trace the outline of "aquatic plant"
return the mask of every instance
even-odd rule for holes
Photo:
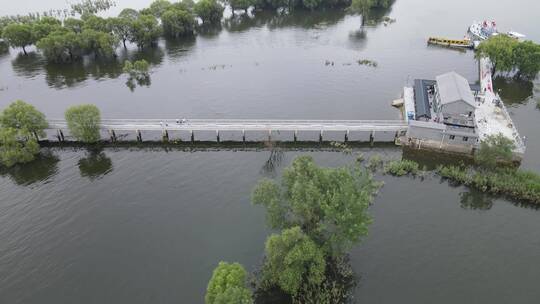
[[[375,61],[367,59],[362,59],[357,61],[359,65],[363,65],[373,67],[377,67],[378,65],[379,64]]]
[[[374,154],[376,155],[371,156],[366,167],[371,171],[374,172],[376,171],[383,166],[383,161],[382,157],[378,154]]]
[[[540,175],[533,172],[511,168],[502,168],[487,170],[476,170],[461,166],[439,166],[436,172],[442,177],[456,183],[473,187],[484,192],[501,195],[506,195],[512,198],[529,202],[531,203],[540,204]]]
[[[395,160],[387,163],[384,167],[384,173],[386,174],[390,174],[396,176],[401,176],[410,174],[411,175],[415,175],[418,173],[419,169],[419,164],[416,162],[409,160]]]

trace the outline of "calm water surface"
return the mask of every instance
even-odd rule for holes
[[[263,209],[249,205],[250,191],[260,177],[277,177],[296,155],[311,154],[321,166],[349,165],[354,157],[330,151],[231,151],[168,151],[161,149],[106,149],[102,151],[51,149],[32,165],[0,171],[0,303],[202,303],[205,287],[215,265],[221,260],[242,262],[250,271],[260,266],[265,238],[271,232],[265,228]],[[249,18],[226,19],[221,29],[209,29],[190,41],[161,41],[158,49],[140,52],[131,46],[126,50],[119,49],[118,62],[85,62],[68,66],[47,65],[38,53],[23,57],[15,50],[0,56],[0,108],[19,98],[32,103],[50,117],[62,117],[67,106],[88,102],[97,104],[105,117],[139,117],[361,119],[393,119],[399,115],[388,103],[399,96],[403,85],[416,77],[432,77],[453,69],[473,82],[477,80],[477,67],[472,53],[425,46],[426,37],[434,34],[460,38],[471,21],[494,18],[501,29],[523,32],[531,39],[540,42],[537,13],[540,5],[536,0],[504,1],[445,1],[397,0],[389,11],[374,12],[374,18],[387,14],[398,21],[391,26],[380,25],[360,31],[360,18],[337,11],[286,16],[263,12]],[[422,179],[380,177],[386,184],[370,210],[375,221],[366,240],[351,252],[351,262],[360,279],[354,295],[357,303],[485,303],[534,303],[539,299],[540,211],[500,198],[488,197],[461,187],[454,188],[432,176]],[[540,172],[540,112],[535,106],[540,91],[539,84],[496,81],[522,135],[527,135],[528,149],[522,167]],[[119,61],[144,58],[152,63],[151,84],[129,91]],[[65,1],[1,1],[0,14],[25,13],[29,7],[39,10],[64,7]],[[403,157],[399,148],[360,149],[364,154],[381,153],[386,159]],[[119,1],[113,13],[126,6],[143,8],[149,1]],[[359,66],[355,61],[366,58],[378,61],[378,68]]]

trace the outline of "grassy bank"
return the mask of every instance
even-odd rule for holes
[[[540,175],[533,172],[510,168],[483,170],[476,170],[471,168],[456,166],[440,166],[436,171],[440,176],[456,183],[466,185],[487,193],[502,195],[536,204],[540,204]]]
[[[452,183],[459,185],[465,185],[485,193],[506,196],[513,199],[529,203],[540,205],[540,175],[534,172],[519,169],[511,167],[499,167],[491,169],[469,165],[440,165],[433,171],[438,175]],[[384,174],[396,176],[403,176],[408,175],[413,176],[422,175],[429,171],[422,170],[417,162],[410,160],[393,160],[384,164]]]

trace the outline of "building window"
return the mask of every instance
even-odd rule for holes
[[[468,141],[468,137],[463,137],[463,141]]]
[[[450,135],[449,138],[450,140],[454,140],[455,139],[455,135]]]

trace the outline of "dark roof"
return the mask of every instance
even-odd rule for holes
[[[481,87],[480,84],[469,84],[471,91],[476,92],[477,92],[481,91]]]
[[[415,106],[416,118],[424,117],[430,119],[431,119],[431,112],[428,93],[427,90],[427,85],[431,86],[435,84],[435,81],[429,80],[415,79],[414,83],[415,101]]]

